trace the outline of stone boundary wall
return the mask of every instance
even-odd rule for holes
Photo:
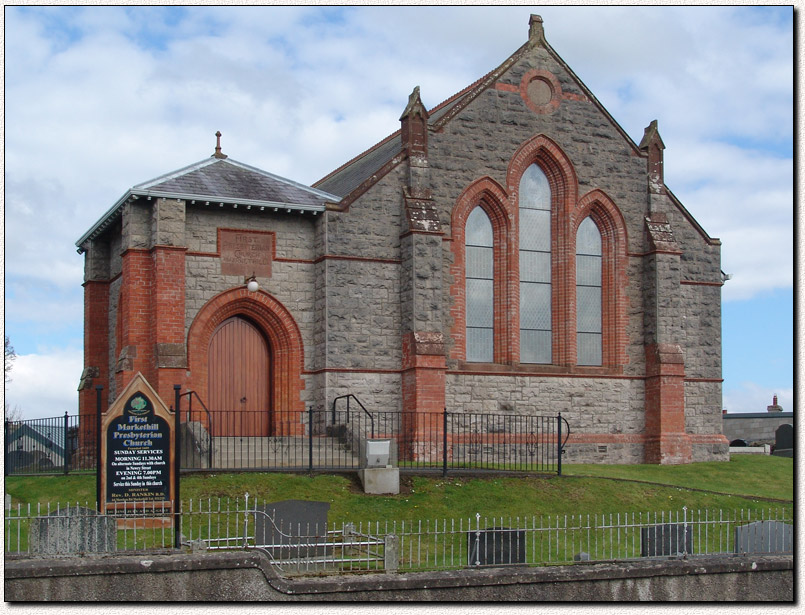
[[[731,443],[734,439],[743,439],[750,445],[755,442],[774,444],[776,440],[775,432],[783,424],[794,424],[793,412],[781,412],[767,413],[737,413],[723,415],[723,433]]]
[[[47,559],[5,559],[5,601],[268,601],[272,602],[349,601],[552,601],[756,601],[794,601],[793,556],[736,556],[649,560],[535,568],[523,567],[398,574],[376,574],[289,579],[276,575],[266,556],[258,552],[222,552],[210,554],[145,554],[124,556]]]

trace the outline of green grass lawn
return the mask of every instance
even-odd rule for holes
[[[394,496],[364,495],[356,475],[312,475],[272,473],[192,474],[181,477],[181,498],[183,502],[223,498],[242,498],[246,492],[261,503],[293,498],[330,502],[330,522],[467,518],[479,513],[487,517],[523,517],[556,515],[675,511],[685,506],[693,510],[793,508],[793,459],[745,455],[735,457],[729,462],[709,462],[681,466],[563,465],[563,476],[483,476],[481,477],[401,474],[401,494]],[[6,493],[11,495],[14,503],[74,503],[95,505],[95,475],[5,477]]]

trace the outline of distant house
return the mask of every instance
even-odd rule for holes
[[[6,438],[6,473],[12,470],[19,471],[35,471],[64,465],[65,459],[65,429],[63,425],[32,425],[28,423],[10,424],[8,430]]]
[[[767,412],[747,413],[723,413],[723,433],[729,441],[731,446],[760,445],[765,444],[771,445],[775,444],[776,430],[781,426],[787,424],[794,425],[793,412],[786,412],[778,403],[777,397],[775,394],[772,405],[767,406]]]

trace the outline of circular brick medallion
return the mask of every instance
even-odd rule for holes
[[[520,84],[520,94],[527,106],[536,113],[543,114],[554,112],[559,106],[562,96],[562,90],[557,78],[550,72],[538,69],[534,69],[526,73],[523,77]]]

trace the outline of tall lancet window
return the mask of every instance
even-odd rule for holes
[[[587,216],[579,226],[576,239],[576,302],[577,324],[577,364],[582,365],[591,365],[596,366],[602,364],[602,246],[601,233],[593,220]]]
[[[493,233],[491,221],[482,207],[476,206],[467,218],[465,229],[466,269],[465,279],[466,305],[466,360],[472,362],[493,362],[493,332],[494,324],[493,301],[494,296],[493,283],[494,270],[493,261]]]
[[[536,164],[532,164],[526,170],[521,179],[519,187],[519,255],[520,287],[520,363],[552,363],[551,254],[551,190],[546,175]]]

